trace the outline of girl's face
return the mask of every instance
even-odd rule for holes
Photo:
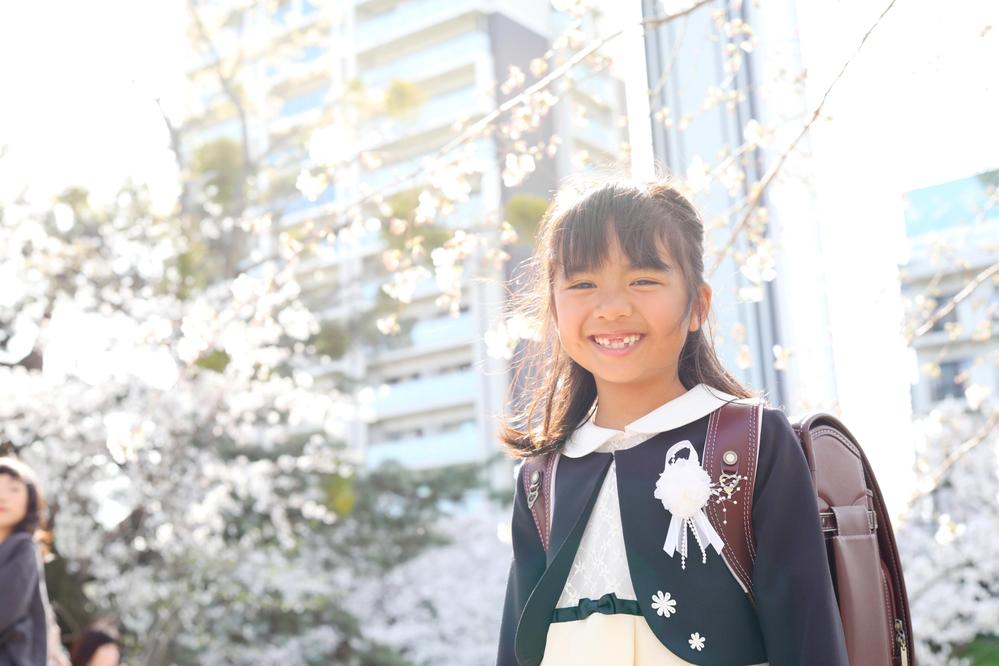
[[[118,666],[120,658],[120,652],[118,646],[114,644],[107,644],[100,647],[94,654],[88,663],[88,666]]]
[[[670,267],[666,270],[632,267],[615,234],[610,232],[608,260],[593,272],[581,272],[565,278],[560,270],[556,272],[554,288],[555,319],[561,344],[570,358],[593,374],[599,394],[611,384],[632,384],[638,386],[673,388],[679,383],[679,357],[688,333],[699,329],[700,323],[693,314],[686,318],[687,296],[683,275],[677,262],[665,253],[663,258]],[[599,344],[595,338],[610,335],[619,338],[640,336],[637,341],[621,349],[609,349]],[[703,312],[707,312],[711,294],[710,286],[704,285],[699,295]]]
[[[11,532],[15,526],[23,520],[27,514],[29,497],[27,485],[22,480],[5,473],[0,473],[0,536],[5,536]]]

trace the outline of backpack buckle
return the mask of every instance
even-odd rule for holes
[[[529,508],[532,508],[536,501],[539,493],[541,477],[542,475],[540,470],[534,470],[531,476],[527,500]]]

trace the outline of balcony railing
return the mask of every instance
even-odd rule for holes
[[[376,418],[385,418],[472,402],[477,392],[477,376],[473,369],[458,371],[385,385],[387,388],[376,391],[377,396],[372,406]]]
[[[403,178],[416,171],[424,159],[436,155],[438,151],[430,151],[371,171],[362,173],[360,179],[373,190],[384,192],[391,192],[415,186],[417,179],[422,177],[418,174],[405,182]],[[486,164],[494,165],[497,159],[495,145],[490,138],[475,140],[475,152],[474,157]]]
[[[320,88],[301,94],[287,98],[282,106],[278,115],[281,118],[288,118],[311,110],[320,108],[323,104],[328,90],[327,88]]]
[[[457,317],[444,317],[421,321],[415,324],[412,330],[410,338],[414,349],[430,346],[455,345],[471,341],[476,335],[475,322],[470,313],[464,313]]]
[[[489,52],[489,39],[483,32],[469,32],[461,36],[433,46],[418,52],[408,54],[401,58],[363,72],[360,77],[365,87],[374,89],[386,87],[392,80],[415,81],[429,78],[471,62],[480,54]]]
[[[355,32],[355,44],[358,52],[361,53],[396,40],[403,36],[437,24],[452,17],[461,15],[482,5],[482,0],[404,0],[389,11],[358,23]]]
[[[475,423],[467,423],[452,431],[370,445],[366,453],[366,464],[370,470],[389,460],[394,460],[412,469],[429,468],[475,461],[483,459],[483,448]]]
[[[491,102],[471,85],[454,91],[433,97],[409,115],[396,119],[383,116],[366,126],[365,130],[376,130],[366,148],[373,148],[418,135],[433,129],[450,126],[459,121],[486,113],[490,110]]]

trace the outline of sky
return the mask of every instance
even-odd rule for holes
[[[966,176],[999,167],[999,132],[995,121],[999,100],[999,84],[993,70],[999,59],[999,13],[993,0],[966,0],[950,3],[897,0],[829,99],[834,123],[845,123],[867,149],[862,158],[875,154],[890,170],[895,186],[906,191]],[[804,56],[817,78],[823,79],[836,70],[880,12],[889,4],[887,0],[839,2],[799,2],[806,10],[799,15]]]
[[[177,101],[183,81],[182,57],[184,41],[182,3],[172,0],[90,0],[86,3],[64,0],[0,3],[0,87],[5,103],[0,105],[0,146],[7,146],[7,155],[0,163],[0,198],[26,185],[39,195],[82,184],[99,196],[112,194],[123,180],[130,177],[149,182],[169,182],[175,173],[166,130],[154,100],[160,95]],[[175,190],[170,187],[160,191],[166,199]]]
[[[178,0],[94,0],[84,3],[67,0],[36,0],[32,2],[0,3],[0,87],[9,103],[0,105],[0,141],[9,151],[0,168],[6,188],[23,181],[42,192],[76,182],[96,191],[112,191],[124,177],[168,181],[173,166],[161,117],[153,101],[158,96],[177,102],[183,85],[184,3]],[[990,72],[987,64],[999,62],[999,28],[991,0],[939,3],[899,0],[837,92],[835,104],[846,116],[877,104],[879,116],[891,118],[891,131],[870,146],[887,155],[899,188],[909,190],[999,166],[999,134],[993,119],[999,96],[995,77],[972,72]],[[884,3],[841,0],[827,3],[797,2],[805,55],[821,70],[834,67]],[[621,37],[613,47],[627,64],[621,71],[633,77],[634,89],[644,86],[640,39]],[[627,10],[610,13],[632,21],[640,17],[637,0]],[[649,153],[640,146],[635,147],[639,158]]]

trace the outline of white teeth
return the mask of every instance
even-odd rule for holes
[[[593,339],[601,346],[613,349],[622,349],[631,346],[641,338],[641,335],[634,335],[623,338],[607,338],[596,336]]]

